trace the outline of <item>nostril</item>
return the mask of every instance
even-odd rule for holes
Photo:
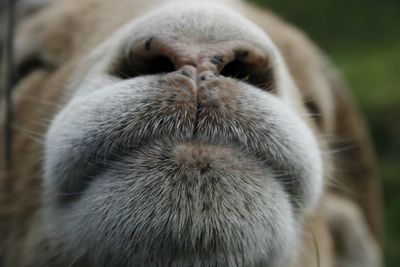
[[[135,45],[127,48],[128,53],[120,56],[120,60],[117,60],[111,67],[111,74],[124,79],[131,79],[139,76],[148,75],[161,74],[173,72],[185,66],[193,66],[199,72],[206,70],[217,71],[220,75],[242,81],[251,84],[264,90],[274,91],[275,87],[275,83],[273,69],[270,65],[269,58],[265,52],[246,42],[240,41],[235,41],[207,44],[197,44],[174,39],[163,36],[156,36],[139,42]]]
[[[134,78],[138,76],[168,73],[177,70],[176,63],[180,49],[177,48],[174,40],[160,36],[156,37],[151,37],[144,41],[132,46],[126,47],[125,54],[121,55],[121,59],[120,62],[113,66],[112,74],[125,79]]]
[[[273,69],[266,64],[256,64],[250,61],[246,61],[242,59],[234,59],[234,60],[226,64],[219,73],[223,76],[232,78],[237,79],[268,91],[273,91],[275,86],[273,71]]]
[[[138,76],[158,74],[172,72],[176,70],[174,65],[171,60],[167,57],[162,55],[158,55],[147,53],[132,53],[122,60],[121,64],[118,65],[114,71],[114,74],[124,79],[129,79],[134,78]]]
[[[223,69],[221,70],[220,74],[226,77],[229,77],[238,79],[243,80],[245,81],[251,77],[252,72],[251,68],[242,62],[238,61],[239,60],[234,60],[225,65]]]

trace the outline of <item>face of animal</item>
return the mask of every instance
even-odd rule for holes
[[[378,196],[372,169],[373,161],[361,121],[348,99],[339,78],[319,52],[301,33],[272,15],[238,1],[221,2],[183,2],[85,0],[54,2],[24,20],[17,31],[16,54],[19,67],[19,81],[15,89],[14,158],[11,173],[2,172],[1,181],[12,178],[12,187],[1,200],[2,224],[7,231],[1,240],[4,266],[316,266],[318,261],[324,266],[379,266],[377,206]],[[344,143],[353,147],[337,154],[341,164],[327,154]],[[339,184],[339,191],[329,184]]]

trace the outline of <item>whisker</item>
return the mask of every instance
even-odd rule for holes
[[[43,134],[42,133],[38,133],[26,128],[18,126],[18,125],[13,124],[12,127],[14,130],[18,130],[21,133],[26,137],[28,137],[28,138],[36,143],[40,144],[44,144],[43,138]]]

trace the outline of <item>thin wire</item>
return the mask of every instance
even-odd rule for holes
[[[316,263],[317,267],[321,267],[321,258],[319,244],[318,242],[316,233],[313,225],[310,219],[309,219],[306,214],[305,219],[305,220],[307,224],[308,225],[312,236],[312,240],[315,252],[316,258]]]
[[[6,176],[5,179],[5,189],[8,191],[12,191],[11,171],[12,167],[12,124],[13,120],[12,89],[14,85],[15,78],[14,65],[14,37],[15,15],[15,0],[8,0],[7,2],[5,35],[4,50],[4,97],[5,114],[4,123],[4,155]]]
[[[309,228],[311,233],[313,246],[314,248],[316,259],[316,265],[317,267],[321,267],[321,254],[318,241],[316,232],[312,222],[311,221],[311,220],[306,212],[306,210],[303,206],[298,200],[294,200],[295,204],[296,203],[300,210],[302,210],[305,215],[304,219],[306,224]]]

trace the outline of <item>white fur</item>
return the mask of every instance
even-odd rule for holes
[[[98,267],[108,261],[111,265],[130,264],[138,266],[173,262],[174,266],[205,266],[213,264],[220,266],[258,266],[264,264],[273,267],[284,266],[295,258],[298,226],[302,219],[303,208],[312,208],[318,200],[322,190],[322,165],[320,152],[312,131],[295,111],[296,100],[291,95],[296,88],[277,48],[263,31],[241,16],[220,4],[208,2],[181,2],[178,9],[176,3],[168,4],[145,16],[126,25],[90,55],[71,84],[74,96],[53,121],[46,137],[45,183],[47,208],[45,215],[50,237],[55,241],[63,240],[73,255],[88,257],[88,261]],[[194,118],[197,106],[193,91],[194,81],[176,73],[138,77],[124,82],[107,73],[112,61],[120,52],[151,36],[172,34],[202,42],[208,41],[241,40],[251,43],[266,53],[272,64],[278,94],[274,95],[252,85],[226,78],[217,78],[203,83],[204,91],[196,93],[205,98],[203,110],[198,116],[199,129],[195,132]],[[209,174],[200,175],[197,168],[187,162],[192,156],[202,164],[211,164]],[[80,193],[65,203],[60,195]],[[177,147],[184,147],[188,157],[175,154]],[[203,183],[203,178],[215,182],[215,189]],[[178,86],[173,84],[174,80],[183,80]],[[201,203],[210,209],[202,212]],[[225,150],[226,158],[218,157]],[[203,151],[212,151],[203,157]],[[193,248],[186,247],[192,242]]]

